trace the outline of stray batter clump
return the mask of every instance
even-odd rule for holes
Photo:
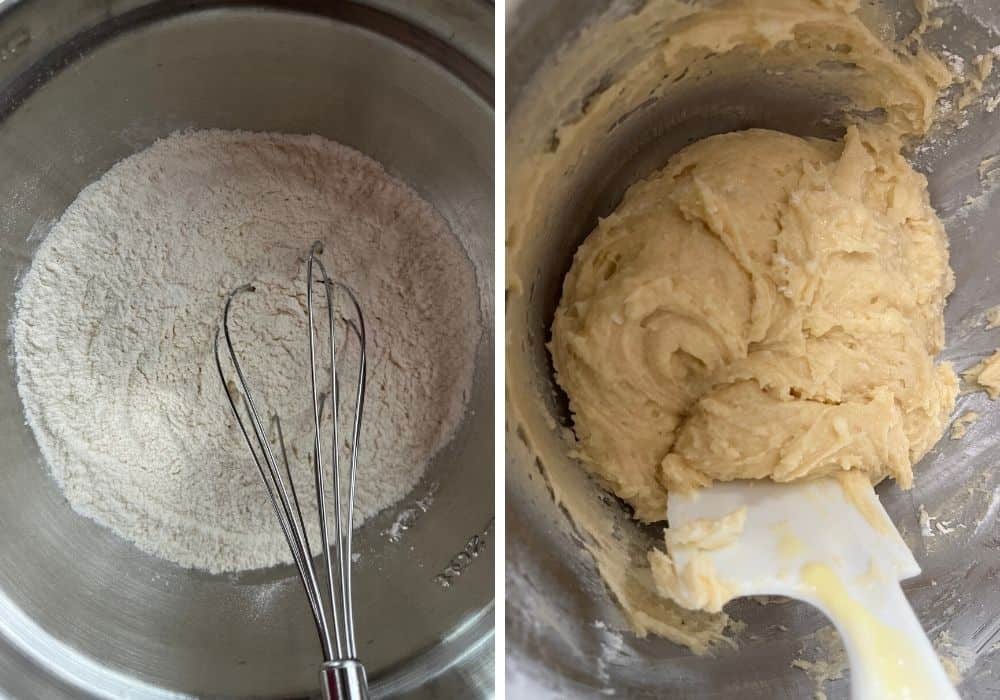
[[[642,521],[664,520],[667,489],[692,489],[717,481],[750,478],[783,482],[857,470],[876,482],[890,475],[905,489],[913,483],[912,467],[942,435],[955,401],[958,383],[951,367],[934,359],[944,344],[943,306],[953,286],[945,232],[928,200],[926,180],[901,157],[899,141],[885,131],[850,126],[842,142],[808,139],[762,129],[711,136],[677,153],[664,169],[631,187],[614,213],[600,222],[576,253],[554,321],[550,348],[560,384],[569,397],[581,460],[616,494],[630,503]]]

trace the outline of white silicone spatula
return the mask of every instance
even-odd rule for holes
[[[736,540],[717,549],[701,550],[691,545],[674,545],[668,552],[679,572],[696,556],[707,557],[730,597],[776,594],[804,600],[818,607],[832,620],[844,642],[851,670],[851,695],[854,700],[947,700],[959,698],[898,582],[921,573],[920,569],[871,488],[853,489],[850,498],[837,480],[832,478],[779,485],[769,481],[741,481],[717,484],[690,494],[669,494],[667,515],[672,529],[699,519],[715,520],[746,507],[744,530]]]

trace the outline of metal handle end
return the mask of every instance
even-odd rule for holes
[[[352,659],[325,662],[320,669],[320,686],[323,700],[369,700],[367,679],[364,667],[358,660]]]

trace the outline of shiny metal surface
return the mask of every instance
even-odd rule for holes
[[[359,655],[366,660],[374,697],[488,697],[492,695],[493,336],[492,315],[493,132],[491,50],[481,42],[492,35],[492,5],[476,1],[333,3],[289,0],[271,3],[11,0],[0,4],[0,221],[0,323],[7,328],[16,281],[48,227],[83,188],[117,161],[176,129],[209,127],[319,134],[348,144],[375,158],[434,204],[466,246],[478,269],[484,320],[470,411],[459,433],[431,465],[426,478],[405,502],[370,521],[356,534],[355,602]],[[214,576],[182,569],[144,554],[70,509],[45,470],[22,416],[9,349],[0,365],[0,446],[6,488],[0,489],[0,693],[19,698],[140,697],[303,697],[316,693],[320,656],[305,599],[291,566],[233,576]],[[396,545],[383,534],[407,507],[417,515]],[[432,505],[423,513],[414,503],[433,492]],[[447,30],[454,17],[454,43]]]
[[[320,672],[320,687],[323,700],[368,700],[369,696],[367,681],[364,668],[357,660],[343,660],[324,663]]]
[[[507,449],[507,688],[512,697],[747,698],[807,698],[815,692],[814,680],[789,665],[816,641],[809,636],[828,623],[817,610],[800,603],[737,601],[726,609],[746,624],[736,649],[721,649],[715,657],[695,657],[685,649],[658,638],[639,639],[631,634],[572,527],[550,496],[545,476],[513,426],[508,426]],[[601,215],[609,214],[629,184],[663,165],[671,154],[688,143],[711,134],[755,126],[811,135],[834,135],[837,131],[822,120],[838,108],[805,93],[780,92],[753,68],[733,78],[714,76],[693,89],[642,105],[621,105],[622,114],[637,109],[568,174],[563,196],[545,202],[549,226],[530,239],[534,274],[520,280],[531,301],[524,312],[528,331],[507,349],[508,359],[521,356],[541,382],[537,391],[555,425],[567,425],[567,416],[558,401],[543,343],[573,251]],[[879,488],[883,502],[924,571],[903,587],[933,641],[946,631],[969,665],[959,689],[966,700],[1000,697],[1000,529],[1000,484],[995,467],[1000,457],[1000,409],[981,392],[960,395],[956,415],[974,409],[983,416],[962,441],[942,440],[916,468],[916,487],[907,493],[888,483]],[[982,158],[1000,153],[1000,111],[989,112],[980,104],[971,107],[966,127],[934,133],[930,147],[914,150],[912,160],[929,178],[932,199],[948,230],[957,285],[946,310],[948,344],[943,357],[963,370],[1000,346],[1000,331],[984,331],[981,312],[1000,302],[997,222],[1000,218],[1000,199],[978,172]],[[538,79],[538,69],[602,12],[625,14],[643,3],[636,0],[557,0],[547,3],[520,2],[507,14],[507,140],[515,129],[528,142],[546,137],[586,94],[553,97],[547,124],[519,120],[526,95],[552,95]],[[931,46],[945,46],[969,60],[1000,43],[1000,10],[985,0],[974,0],[943,8],[944,26],[928,34]],[[901,35],[918,20],[910,1],[883,3]],[[953,530],[922,536],[918,515],[920,506],[948,521]],[[848,698],[846,677],[826,686],[830,698]],[[617,526],[634,528],[621,507]],[[592,483],[584,484],[598,500],[604,493]],[[993,76],[986,89],[995,95],[998,76]],[[601,69],[590,66],[598,90]],[[515,166],[508,150],[508,172]]]

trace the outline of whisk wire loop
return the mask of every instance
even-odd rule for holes
[[[233,299],[240,294],[256,291],[250,284],[235,288],[227,295],[222,320],[214,338],[215,363],[231,410],[249,450],[290,551],[306,594],[325,660],[320,675],[325,697],[344,696],[329,689],[336,687],[352,688],[350,699],[367,698],[367,685],[363,666],[356,660],[356,642],[353,619],[351,564],[353,510],[366,381],[366,329],[361,307],[354,292],[340,281],[333,281],[319,256],[324,248],[318,240],[311,248],[306,263],[306,311],[308,326],[310,391],[314,434],[312,459],[324,572],[318,573],[313,560],[306,524],[290,466],[280,419],[272,413],[271,421],[284,468],[283,476],[231,337],[230,316]],[[351,314],[339,318],[344,329],[344,342],[357,341],[359,353],[350,432],[347,497],[342,504],[340,378],[338,374],[335,291],[345,298]],[[326,461],[323,454],[323,417],[326,395],[321,391],[319,376],[326,369],[317,361],[318,347],[327,345],[332,415],[330,422],[330,477],[334,499],[332,533],[326,501]],[[323,342],[318,340],[314,287],[322,284],[328,328]],[[222,354],[226,355],[238,382],[238,389],[227,380]]]
[[[338,422],[339,407],[336,368],[336,352],[334,334],[333,303],[330,280],[324,265],[316,256],[322,251],[322,244],[316,241],[312,246],[307,263],[307,312],[310,368],[310,383],[314,422],[314,442],[313,455],[316,492],[324,497],[318,497],[317,501],[328,591],[332,608],[337,609],[343,603],[336,599],[338,591],[334,581],[332,554],[330,544],[328,515],[326,507],[323,450],[321,442],[321,415],[316,360],[316,334],[314,312],[313,290],[316,280],[313,271],[314,264],[319,268],[326,299],[328,327],[328,347],[330,356],[329,379],[333,394],[331,459],[334,499],[334,513],[339,534],[341,521],[340,506],[339,429]],[[343,633],[338,615],[333,615],[333,633],[337,658],[344,658]],[[341,547],[338,541],[337,552],[338,579],[342,579],[343,564]],[[342,596],[344,588],[338,589]]]
[[[349,487],[347,521],[344,536],[344,552],[348,563],[345,568],[346,574],[344,581],[345,603],[347,619],[353,620],[352,587],[350,564],[352,548],[353,520],[353,508],[356,484],[358,445],[361,429],[367,378],[366,356],[362,351],[359,360],[358,376],[354,410],[354,420],[352,428],[349,473]],[[340,283],[334,283],[334,286],[342,290],[350,301],[356,315],[357,323],[348,320],[348,329],[353,332],[361,348],[366,347],[366,333],[363,315],[358,300],[351,289]],[[347,645],[348,655],[352,658],[356,657],[356,644],[353,625],[347,627]]]
[[[255,291],[253,285],[247,284],[232,290],[227,296],[221,329],[229,359],[238,381],[243,405],[260,452],[263,456],[263,464],[246,427],[245,419],[241,416],[225,376],[219,351],[219,330],[215,338],[215,356],[217,368],[231,409],[244,439],[250,451],[292,555],[307,595],[317,628],[325,659],[333,654],[324,607],[320,596],[311,554],[306,547],[305,529],[303,519],[294,517],[286,489],[264,429],[248,382],[232,342],[229,320],[232,301],[240,293]]]

